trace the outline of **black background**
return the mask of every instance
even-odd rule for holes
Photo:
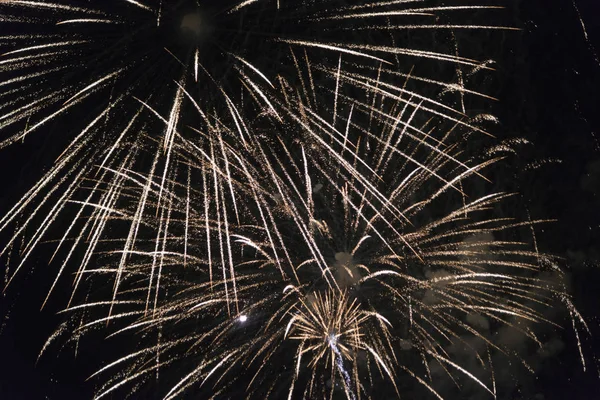
[[[509,33],[497,60],[496,87],[500,103],[494,106],[493,113],[500,117],[505,137],[524,137],[534,144],[525,148],[517,161],[524,166],[540,160],[556,159],[562,162],[552,162],[519,175],[518,188],[533,218],[557,218],[557,222],[545,227],[539,239],[542,249],[565,258],[565,264],[570,272],[572,289],[576,305],[589,323],[594,335],[599,335],[600,280],[600,65],[597,54],[600,50],[600,3],[596,0],[575,0],[590,40],[585,40],[584,31],[572,0],[514,0],[509,8],[522,32]],[[43,310],[39,310],[54,271],[43,264],[44,260],[30,260],[36,267],[35,272],[10,288],[6,296],[0,299],[0,399],[77,399],[92,398],[94,386],[83,383],[104,357],[92,346],[82,346],[76,360],[71,349],[56,358],[54,354],[45,356],[36,365],[36,360],[43,343],[63,319],[55,314],[64,304],[65,299],[58,296]],[[537,376],[534,390],[527,390],[522,393],[544,393],[544,399],[600,399],[600,379],[594,359],[600,357],[600,347],[594,337],[586,341],[584,349],[588,362],[588,371],[583,374],[574,336],[567,326],[563,335],[566,346],[561,354],[548,362]],[[4,214],[8,208],[35,180],[39,171],[38,161],[51,137],[12,147],[0,153],[0,213]],[[524,398],[517,389],[511,398]]]

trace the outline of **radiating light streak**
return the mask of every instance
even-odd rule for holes
[[[102,19],[71,19],[69,20],[64,20],[56,23],[56,25],[72,24],[83,23],[89,23],[108,24],[118,24],[122,23],[122,22],[114,20]]]
[[[378,57],[365,53],[353,50],[348,46],[332,43],[327,43],[311,42],[294,40],[290,40],[280,39],[281,42],[293,45],[308,47],[314,47],[332,51],[356,56],[370,59],[378,61],[390,65],[394,65],[388,61]],[[355,47],[360,48],[360,45]]]
[[[59,10],[79,12],[88,13],[99,13],[91,9],[71,6],[63,4],[55,3],[51,3],[39,1],[13,0],[3,0],[3,3],[7,5],[19,5],[42,9],[47,8],[45,9]]]
[[[10,55],[33,51],[42,50],[58,47],[69,47],[77,45],[89,43],[89,41],[85,40],[72,40],[70,41],[56,42],[39,45],[25,47],[14,50],[1,54],[0,57],[4,57]]]
[[[138,1],[134,0],[123,0],[126,2],[134,5],[142,9],[149,11],[154,11],[152,8]]]

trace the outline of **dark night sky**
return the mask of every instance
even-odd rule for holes
[[[525,31],[514,34],[505,44],[498,65],[497,79],[500,84],[497,95],[502,101],[494,110],[501,120],[507,135],[524,137],[534,143],[522,156],[524,164],[543,159],[561,159],[562,163],[552,163],[523,175],[518,186],[534,218],[555,218],[559,221],[545,228],[539,239],[543,249],[566,258],[572,277],[572,287],[576,305],[588,320],[596,338],[600,333],[600,320],[596,318],[600,309],[600,179],[600,68],[596,53],[600,53],[600,2],[596,0],[575,0],[587,29],[590,43],[585,42],[583,30],[571,0],[515,0],[516,12]],[[3,320],[0,330],[0,399],[82,399],[91,397],[94,386],[81,384],[100,362],[101,356],[87,346],[75,361],[70,350],[57,357],[47,356],[35,365],[40,348],[62,319],[54,314],[65,302],[59,297],[43,311],[38,311],[53,271],[44,267],[43,260],[37,260],[38,268],[10,290],[6,298],[0,300],[0,316]],[[565,348],[561,354],[548,361],[535,380],[536,392],[544,394],[546,400],[600,398],[600,379],[592,361],[594,353],[600,357],[600,345],[588,339],[585,350],[592,370],[582,374],[572,330],[566,329],[563,336]],[[0,181],[8,191],[0,194],[0,214],[35,180],[38,170],[37,160],[44,150],[45,142],[31,142],[19,148],[10,148],[0,153]]]

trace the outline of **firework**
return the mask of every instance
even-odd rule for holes
[[[135,171],[147,184],[137,195],[137,216],[127,235],[119,268],[123,268],[138,235],[150,193],[159,190],[154,208],[166,211],[167,181],[196,180],[182,169],[175,153],[184,146],[214,170],[203,172],[215,181],[204,188],[207,211],[220,213],[224,203],[233,204],[236,216],[240,212],[231,174],[256,168],[257,163],[268,162],[269,145],[283,140],[285,146],[304,143],[306,152],[327,152],[332,160],[342,160],[330,143],[342,141],[341,106],[354,98],[361,101],[349,114],[360,123],[380,118],[378,99],[403,103],[395,119],[418,108],[426,113],[479,130],[464,120],[464,96],[487,96],[467,88],[464,76],[489,67],[488,63],[459,56],[454,48],[446,52],[433,51],[426,46],[410,49],[396,43],[399,32],[451,32],[458,29],[495,29],[489,26],[443,22],[468,11],[491,8],[475,6],[441,6],[433,2],[372,2],[350,7],[339,1],[316,2],[253,1],[221,3],[112,1],[92,6],[69,1],[52,2],[11,0],[0,3],[7,34],[1,38],[2,55],[1,68],[4,101],[0,129],[6,136],[0,147],[16,144],[38,131],[52,132],[51,124],[68,127],[54,146],[48,147],[48,158],[56,157],[48,172],[0,219],[0,231],[15,229],[14,237],[0,250],[0,255],[10,254],[17,238],[32,230],[36,233],[27,239],[20,263],[8,275],[11,282],[56,220],[64,220],[62,212],[75,210],[73,221],[92,216],[83,227],[75,222],[66,228],[58,249],[75,230],[95,229],[96,233],[83,258],[82,269],[92,256],[106,224],[94,222],[106,218],[120,197],[119,187],[131,184]],[[446,66],[460,78],[457,82],[413,74],[412,67],[420,61]],[[299,89],[310,107],[326,101],[333,109],[319,120],[303,114],[303,109],[291,100]],[[459,97],[457,109],[427,94],[433,90],[410,90],[408,81],[440,88]],[[82,182],[97,181],[87,195],[80,190]],[[244,171],[236,179],[254,181]],[[296,125],[307,127],[296,136],[284,132],[297,133]],[[404,58],[411,61],[409,68],[402,68]],[[412,135],[428,135],[424,132],[411,130]],[[155,187],[154,177],[160,177],[159,187]],[[94,198],[108,192],[101,202]],[[221,214],[216,218],[225,221],[229,218]],[[430,45],[441,46],[439,39]]]
[[[443,398],[430,369],[435,363],[454,379],[468,378],[491,396],[495,395],[493,365],[487,358],[490,350],[517,357],[510,348],[496,343],[489,333],[489,324],[510,326],[539,344],[530,324],[548,323],[543,309],[567,299],[559,270],[551,258],[504,233],[543,222],[519,221],[494,215],[493,207],[511,195],[504,193],[473,194],[486,180],[484,172],[500,159],[469,154],[462,148],[471,131],[467,124],[447,130],[416,108],[399,118],[394,111],[407,106],[399,100],[379,109],[380,114],[368,129],[343,116],[362,105],[357,99],[340,103],[340,117],[346,124],[344,132],[329,131],[343,140],[322,142],[307,139],[331,108],[310,108],[309,98],[288,96],[288,101],[305,116],[294,126],[301,143],[290,147],[283,142],[255,143],[255,162],[240,164],[227,175],[217,162],[209,162],[191,145],[175,149],[183,177],[169,176],[161,194],[161,178],[120,171],[99,191],[99,180],[88,183],[98,198],[92,203],[97,210],[74,242],[96,242],[94,268],[87,259],[78,273],[78,284],[95,289],[83,291],[66,311],[73,317],[60,331],[77,342],[85,332],[101,327],[116,335],[135,334],[142,338],[140,344],[98,371],[93,377],[106,380],[97,393],[98,398],[142,389],[160,374],[161,397],[177,398],[185,394],[205,397],[377,399],[377,393],[401,394],[410,379],[434,397]],[[448,346],[468,342],[467,338],[475,338],[481,346],[470,350],[482,363],[478,371],[468,369],[448,351]],[[137,235],[135,247],[127,244],[130,238],[106,235],[125,221],[148,232]],[[243,201],[243,212],[225,197],[229,184]],[[139,198],[158,211],[139,221]],[[513,149],[498,146],[488,153],[497,155]],[[119,291],[107,290],[106,282],[118,283]],[[412,132],[428,132],[427,141]]]
[[[62,123],[68,119],[71,134],[65,135],[71,151],[81,144],[81,130],[93,139],[102,154],[148,125],[147,113],[170,121],[163,139],[165,147],[169,146],[172,131],[187,121],[183,111],[190,107],[200,108],[205,116],[214,113],[237,122],[239,132],[243,137],[246,112],[256,116],[256,109],[277,113],[271,99],[279,77],[289,79],[293,75],[304,94],[314,90],[320,69],[331,75],[341,70],[354,72],[353,78],[343,78],[346,84],[358,80],[361,85],[382,86],[382,90],[398,91],[397,79],[412,72],[400,66],[431,60],[436,65],[447,65],[461,77],[458,82],[442,80],[425,76],[418,77],[419,81],[458,94],[462,100],[469,94],[485,96],[467,88],[464,76],[475,70],[490,68],[486,62],[459,56],[456,51],[434,52],[424,44],[421,48],[407,48],[395,43],[398,39],[392,32],[448,31],[459,29],[499,29],[495,27],[441,22],[471,10],[497,8],[472,6],[440,6],[433,2],[371,2],[351,7],[338,0],[319,2],[258,1],[198,2],[192,1],[164,2],[110,1],[90,6],[68,1],[55,2],[10,0],[0,3],[7,34],[0,38],[2,51],[1,70],[4,102],[0,126],[7,136],[0,144],[0,148],[21,141],[55,121]],[[416,98],[436,106],[440,103],[417,91]],[[79,125],[68,116],[86,114]],[[308,67],[301,75],[297,73],[303,63]]]
[[[503,193],[477,194],[486,181],[484,171],[499,160],[469,153],[463,145],[470,134],[487,134],[480,122],[493,119],[488,115],[466,116],[465,97],[490,97],[466,87],[468,78],[491,64],[460,56],[452,33],[458,29],[496,29],[488,26],[445,22],[448,15],[491,7],[444,6],[424,1],[369,2],[351,7],[342,2],[237,1],[207,7],[206,3],[115,1],[92,7],[69,1],[53,2],[7,0],[0,4],[12,33],[2,38],[5,111],[0,121],[6,147],[80,112],[87,117],[71,123],[52,169],[0,220],[0,231],[15,229],[0,254],[21,253],[17,264],[7,272],[10,284],[57,224],[62,228],[51,260],[59,266],[48,297],[75,266],[71,298],[65,311],[70,317],[44,348],[63,335],[78,343],[88,331],[102,328],[110,335],[134,335],[140,340],[92,376],[102,382],[96,398],[139,392],[157,379],[162,398],[197,395],[203,398],[377,398],[374,388],[380,385],[399,396],[408,378],[440,399],[430,365],[437,362],[450,377],[464,376],[495,396],[493,363],[481,361],[482,371],[471,371],[446,349],[469,334],[484,345],[471,351],[481,360],[493,349],[512,356],[510,349],[495,343],[485,330],[490,323],[514,327],[536,342],[535,334],[522,324],[546,322],[542,310],[558,299],[569,304],[562,285],[539,275],[548,270],[561,277],[552,259],[503,233],[535,224],[497,217],[492,209],[510,195]],[[401,45],[402,34],[433,31],[450,32],[448,52]],[[415,74],[425,62],[439,67],[432,76]]]

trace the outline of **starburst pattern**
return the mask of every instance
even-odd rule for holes
[[[217,220],[227,221],[223,204],[233,204],[236,215],[239,210],[232,182],[234,170],[245,171],[237,178],[254,180],[245,173],[268,160],[269,145],[284,140],[283,146],[304,142],[306,151],[324,153],[336,161],[342,158],[330,143],[342,143],[341,104],[360,100],[349,113],[345,124],[380,118],[395,119],[415,136],[428,135],[410,127],[410,119],[399,117],[417,110],[482,131],[464,120],[464,113],[406,87],[407,82],[417,81],[442,86],[447,91],[465,95],[485,96],[464,87],[464,82],[446,83],[399,72],[400,55],[447,64],[454,68],[488,68],[486,63],[449,54],[400,48],[388,34],[390,17],[406,23],[394,29],[421,32],[425,26],[412,24],[411,19],[428,19],[431,30],[457,29],[430,18],[487,7],[437,6],[420,2],[370,2],[351,8],[333,0],[324,4],[270,1],[218,3],[155,3],[115,1],[93,7],[71,2],[9,1],[0,4],[3,13],[16,18],[11,34],[2,37],[5,110],[1,128],[9,135],[0,148],[23,140],[54,121],[69,127],[63,146],[53,149],[57,158],[47,174],[0,220],[0,232],[16,226],[16,234],[0,251],[1,256],[10,251],[16,239],[29,229],[36,231],[25,247],[21,262],[9,276],[11,282],[68,203],[70,209],[80,208],[75,219],[89,215],[91,202],[99,204],[93,211],[93,218],[103,219],[120,196],[116,188],[129,183],[132,172],[148,177],[145,188],[137,196],[137,216],[125,241],[121,270],[137,237],[151,191],[159,190],[156,208],[161,210],[167,182],[186,175],[174,157],[176,149],[187,148],[193,159],[203,158],[214,170],[203,172],[219,183],[205,183],[205,205],[219,214]],[[326,101],[334,105],[329,116],[304,115],[305,106],[294,101],[298,88],[310,107]],[[376,45],[364,41],[364,35],[350,36],[338,31],[339,19],[351,21],[351,26],[376,36]],[[250,52],[259,53],[264,49],[272,52],[267,64],[286,58],[280,67],[263,68],[250,59]],[[97,231],[83,259],[83,269],[93,254],[106,224],[86,223]],[[402,102],[395,115],[381,115],[376,98]],[[181,39],[167,29],[180,26],[181,18],[184,26],[194,31],[192,38]],[[82,181],[97,180],[96,189],[74,200]],[[107,179],[112,179],[110,195],[99,202],[92,199],[104,190]],[[80,124],[68,117],[73,112],[88,115]],[[82,229],[74,223],[66,231],[59,249],[73,229]],[[157,188],[152,182],[155,176],[161,178]],[[208,32],[200,25],[208,19]],[[317,77],[321,87],[314,87]]]
[[[528,248],[526,242],[507,238],[503,232],[528,228],[533,224],[495,216],[491,209],[510,195],[505,193],[468,194],[486,181],[484,171],[500,159],[466,154],[461,148],[471,130],[466,125],[446,131],[425,117],[419,128],[419,108],[401,118],[374,119],[369,130],[348,120],[343,141],[333,143],[329,152],[300,149],[270,142],[270,152],[259,146],[258,168],[235,167],[236,173],[226,175],[217,162],[199,157],[194,148],[181,148],[176,155],[187,178],[169,177],[162,195],[160,178],[122,172],[100,192],[96,181],[91,192],[101,196],[93,206],[99,211],[76,241],[97,237],[128,220],[137,230],[140,195],[145,192],[147,208],[156,209],[140,223],[150,233],[138,236],[135,247],[123,247],[123,235],[107,240],[95,252],[100,267],[80,269],[78,281],[119,283],[109,302],[103,289],[70,307],[74,320],[62,330],[75,341],[86,331],[108,324],[115,335],[136,332],[145,338],[138,347],[98,371],[99,377],[117,369],[124,371],[108,380],[98,393],[99,398],[143,383],[160,370],[166,398],[175,398],[185,393],[226,396],[240,386],[249,398],[319,397],[374,398],[373,386],[387,384],[399,395],[403,375],[412,379],[436,397],[442,398],[427,368],[418,367],[399,353],[407,349],[426,364],[436,361],[451,375],[465,376],[493,395],[493,365],[481,361],[485,372],[469,371],[445,349],[466,336],[479,339],[489,348],[518,358],[510,349],[495,343],[486,331],[488,323],[511,326],[539,344],[533,331],[520,328],[522,321],[547,324],[543,309],[567,298],[560,280],[561,273],[551,258]],[[332,112],[328,107],[313,109],[302,96],[289,100],[304,111],[298,131],[310,130],[310,123]],[[234,204],[224,199],[231,185],[245,211],[236,214]],[[349,100],[341,104],[340,111],[352,110],[360,105]],[[410,133],[410,129],[424,132],[429,125],[428,141]],[[489,152],[497,155],[512,149],[500,146]],[[399,101],[389,104],[390,111],[406,106]],[[542,277],[550,270],[559,280]],[[338,160],[328,159],[331,153],[340,155]],[[485,355],[472,351],[483,360]]]
[[[472,155],[465,144],[472,135],[489,136],[484,126],[495,119],[488,114],[468,115],[466,97],[493,98],[468,87],[468,78],[490,68],[490,62],[461,56],[453,32],[459,29],[495,29],[499,27],[449,21],[466,12],[498,7],[441,4],[422,0],[367,2],[349,7],[344,1],[234,1],[223,3],[115,1],[92,6],[71,1],[51,2],[6,0],[0,8],[12,32],[0,38],[3,109],[0,128],[7,135],[0,147],[13,145],[79,112],[87,117],[71,122],[59,155],[49,172],[0,220],[0,231],[15,229],[0,255],[20,254],[17,264],[8,269],[7,284],[11,284],[39,248],[60,227],[51,261],[59,266],[47,297],[74,271],[67,320],[43,348],[45,352],[59,337],[78,344],[91,330],[102,329],[108,336],[136,336],[136,343],[92,376],[101,381],[96,398],[138,393],[156,379],[159,389],[153,395],[170,399],[188,395],[209,398],[377,398],[376,388],[387,387],[399,397],[407,379],[442,399],[429,366],[435,361],[459,385],[457,376],[466,377],[492,396],[496,396],[490,349],[518,358],[508,346],[493,342],[488,325],[511,326],[539,344],[536,334],[521,322],[548,323],[543,310],[557,302],[567,303],[574,322],[586,326],[569,301],[557,263],[516,233],[545,221],[519,221],[494,212],[511,194],[487,191],[486,171],[513,150],[509,143]],[[486,350],[470,349],[481,363],[481,371],[471,371],[447,350],[466,336],[478,339]],[[449,32],[448,47],[437,39],[427,48],[406,46],[402,40],[406,32],[424,39],[432,32]],[[418,75],[424,65],[436,65],[435,73]]]

